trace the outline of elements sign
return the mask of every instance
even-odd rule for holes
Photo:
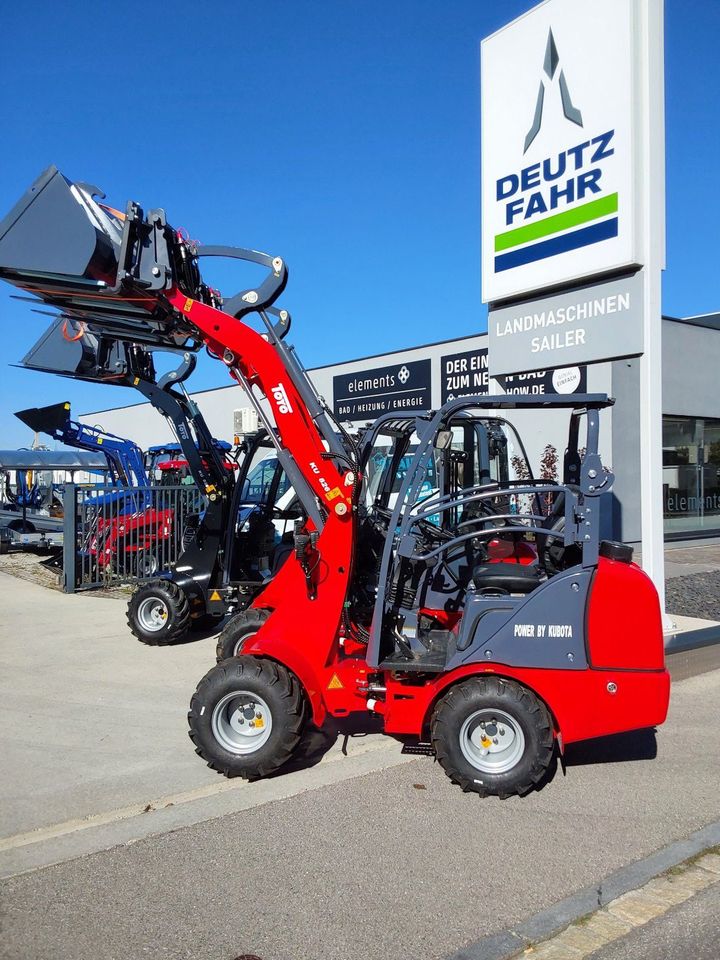
[[[425,359],[338,375],[333,378],[333,408],[337,417],[344,420],[373,420],[384,413],[395,412],[401,413],[413,410],[431,408],[431,360]]]
[[[489,389],[488,347],[441,357],[441,404],[460,397],[478,395],[488,395]],[[496,377],[504,392],[510,394],[542,395],[547,394],[566,394],[587,391],[587,367],[574,366],[562,369],[535,371],[514,375]]]
[[[492,302],[592,276],[598,273],[643,262],[638,246],[637,213],[634,195],[638,165],[633,135],[639,99],[633,65],[636,60],[635,0],[548,0],[482,42],[482,193],[483,301]]]
[[[565,293],[490,311],[488,320],[491,368],[494,376],[544,368],[554,368],[642,353],[642,316],[643,286],[641,273],[632,276],[589,286]]]

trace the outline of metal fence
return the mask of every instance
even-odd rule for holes
[[[123,488],[80,484],[66,484],[64,502],[63,580],[65,592],[131,583],[152,578],[165,571],[178,559],[185,541],[192,538],[200,514],[205,508],[204,498],[195,485]]]

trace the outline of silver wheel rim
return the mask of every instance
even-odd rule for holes
[[[138,572],[140,577],[152,577],[157,571],[159,565],[156,556],[152,553],[141,553],[138,565],[139,569]]]
[[[267,703],[253,692],[240,690],[225,695],[214,708],[211,721],[213,734],[216,740],[226,751],[240,756],[251,754],[259,750],[269,739],[272,729],[272,715]]]
[[[137,614],[138,622],[145,631],[152,633],[157,632],[166,626],[169,616],[169,611],[167,606],[163,600],[158,597],[148,597],[141,602],[138,608]]]
[[[478,770],[484,773],[500,774],[510,770],[519,762],[525,752],[525,738],[521,727],[516,718],[504,711],[492,708],[487,708],[476,711],[466,718],[460,730],[459,741],[462,754],[469,763]]]
[[[236,657],[240,654],[242,647],[247,640],[255,636],[258,630],[253,630],[239,638],[234,645],[232,655]]]

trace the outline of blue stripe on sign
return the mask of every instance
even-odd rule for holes
[[[495,257],[495,272],[497,273],[532,262],[618,236],[618,217],[611,219],[568,233],[500,255]]]

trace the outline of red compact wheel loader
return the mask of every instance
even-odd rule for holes
[[[598,457],[599,413],[612,402],[602,395],[544,398],[494,396],[457,399],[436,410],[383,416],[359,443],[340,430],[285,339],[286,323],[267,312],[286,287],[288,269],[281,258],[228,247],[195,246],[167,223],[163,210],[144,211],[132,201],[122,217],[97,202],[98,189],[71,183],[50,168],[0,226],[0,276],[96,332],[115,338],[188,351],[205,346],[245,390],[277,449],[277,458],[298,496],[304,514],[296,523],[292,554],[249,607],[227,625],[236,631],[236,656],[223,660],[202,678],[190,703],[190,735],[200,756],[225,775],[255,778],[273,773],[292,757],[306,725],[370,710],[381,717],[387,734],[429,746],[449,776],[464,789],[503,797],[527,792],[542,781],[557,749],[577,741],[663,723],[669,699],[658,598],[652,583],[632,561],[631,548],[599,539],[599,503],[614,479]],[[566,408],[569,425],[562,484],[515,477],[510,466],[524,453],[505,410]],[[202,281],[198,262],[206,255],[250,261],[266,270],[264,281],[225,300]],[[491,562],[489,544],[518,538],[534,542],[534,562]],[[252,312],[261,319],[262,334],[245,321]]]

